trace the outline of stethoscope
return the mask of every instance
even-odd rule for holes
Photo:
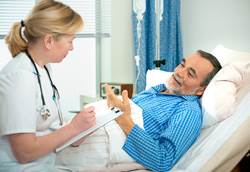
[[[43,120],[47,120],[51,115],[50,111],[46,106],[46,105],[43,93],[42,86],[40,78],[40,75],[38,70],[36,66],[34,61],[28,51],[26,49],[26,53],[28,57],[31,61],[35,69],[38,82],[40,89],[42,104],[43,105],[39,108],[40,114]],[[44,66],[45,69],[51,84],[53,92],[53,99],[55,103],[57,108],[58,114],[60,125],[63,125],[63,121],[62,112],[60,106],[59,100],[60,98],[58,90],[52,81],[51,77],[48,70],[46,66]]]

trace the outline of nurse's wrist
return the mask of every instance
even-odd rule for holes
[[[69,130],[72,136],[73,137],[74,137],[80,133],[79,129],[76,127],[75,126],[73,123],[74,122],[71,122],[65,126],[67,129],[68,132]]]

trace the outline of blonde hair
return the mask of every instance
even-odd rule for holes
[[[55,39],[57,39],[61,36],[67,34],[74,34],[82,29],[83,25],[83,21],[80,15],[68,6],[60,2],[52,0],[41,0],[34,6],[30,14],[26,18],[23,22],[24,26],[21,25],[21,22],[14,23],[10,31],[6,37],[5,36],[5,41],[8,45],[10,52],[14,58],[17,54],[26,50],[28,46],[28,43],[33,43],[40,38],[47,34],[52,34]]]

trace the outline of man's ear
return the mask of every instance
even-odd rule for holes
[[[198,96],[202,96],[207,86],[201,86],[196,92],[197,97]]]
[[[43,41],[44,43],[45,48],[49,50],[53,47],[55,41],[54,40],[53,36],[50,34],[46,34],[44,37]]]

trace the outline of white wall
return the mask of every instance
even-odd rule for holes
[[[250,0],[182,0],[182,11],[181,9],[182,14],[181,23],[182,27],[183,39],[184,54],[185,56],[189,54],[198,49],[202,49],[206,51],[210,51],[214,49],[217,44],[223,44],[225,47],[237,50],[250,52]]]
[[[135,77],[135,65],[133,54],[133,49],[132,26],[131,16],[132,8],[132,1],[130,0],[112,0],[112,27],[111,36],[112,34],[111,41],[111,59],[110,70],[111,74],[110,81],[115,82],[130,83],[134,83]]]
[[[96,69],[95,38],[76,38],[73,43],[74,45],[74,50],[70,52],[64,60],[60,63],[56,64],[52,64],[53,72],[53,78],[55,83],[59,90],[61,95],[61,99],[62,109],[65,113],[69,110],[78,110],[80,107],[80,95],[84,95],[92,97],[96,97]]]

